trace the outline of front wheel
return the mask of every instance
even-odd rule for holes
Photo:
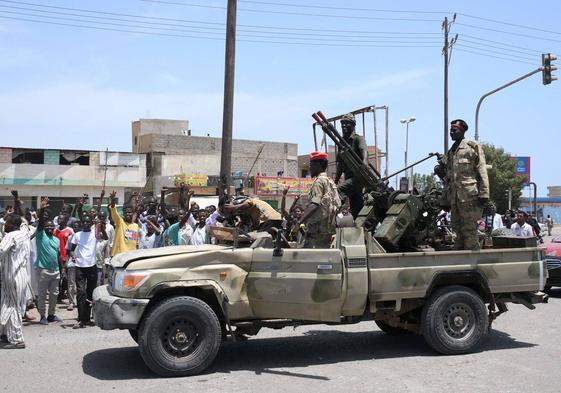
[[[161,376],[168,377],[195,375],[206,369],[213,361],[220,347],[222,334],[220,323],[215,313],[209,305],[196,298],[185,296],[168,298],[153,308],[143,322],[140,330],[139,339],[140,354],[147,365],[152,371]]]
[[[437,290],[429,299],[423,310],[422,317],[422,332],[427,343],[435,350],[443,354],[460,354],[472,351],[482,340],[488,331],[488,312],[482,299],[476,292],[469,288],[461,286],[449,286]]]

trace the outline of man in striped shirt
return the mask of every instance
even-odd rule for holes
[[[5,218],[5,235],[0,243],[0,270],[3,286],[0,301],[0,331],[4,332],[7,340],[0,347],[4,349],[23,349],[25,346],[22,329],[22,319],[26,309],[27,291],[29,280],[27,269],[30,247],[29,231],[19,229],[22,223],[20,215],[10,214]]]

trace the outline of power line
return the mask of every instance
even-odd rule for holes
[[[376,9],[372,8],[363,8],[341,7],[330,6],[320,5],[309,5],[289,3],[282,3],[262,1],[248,0],[239,0],[239,2],[244,3],[259,4],[264,5],[283,6],[299,8],[311,8],[318,9],[316,8],[335,10],[370,12],[400,13],[423,14],[450,14],[450,12],[436,11],[403,10]]]
[[[487,57],[492,58],[510,61],[519,63],[528,64],[535,66],[538,66],[538,64],[529,62],[527,61],[519,60],[508,58],[497,56],[491,55],[484,53],[470,50],[461,48],[458,48],[455,50],[459,51],[478,55]]]
[[[155,26],[188,27],[192,29],[209,30],[214,30],[207,34],[224,34],[225,29],[221,27],[191,26],[187,26],[183,24],[155,22],[111,17],[106,16],[86,15],[70,12],[51,11],[24,7],[8,6],[0,4],[0,12],[10,13],[19,15],[41,17],[48,17],[48,16],[1,10],[1,8],[5,8],[38,12],[45,14],[49,14],[71,16],[76,16],[82,18],[86,18],[102,20],[107,20],[147,24]],[[412,35],[414,36],[381,36],[377,35],[373,36],[362,36],[335,34],[294,32],[275,31],[274,32],[258,30],[238,29],[239,32],[289,35],[298,36],[299,39],[302,36],[315,36],[322,37],[324,41],[326,37],[357,38],[398,39],[408,39],[412,40],[425,39],[430,39],[430,37]],[[198,32],[195,30],[187,30],[190,32]]]
[[[465,27],[482,30],[497,32],[499,33],[512,35],[522,37],[542,40],[556,42],[561,42],[561,40],[553,39],[552,38],[540,37],[526,34],[520,33],[511,32],[497,29],[490,28],[461,23],[457,22],[457,24]]]
[[[506,56],[531,61],[535,60],[534,58],[512,54],[502,52],[489,49],[482,48],[476,47],[469,45],[467,45],[462,42],[458,42],[458,45],[463,46],[461,47],[473,49],[490,53],[497,54],[504,56]]]
[[[95,14],[102,15],[106,15],[163,21],[180,22],[196,24],[221,26],[225,27],[224,23],[171,18],[118,13],[67,7],[54,6],[27,2],[10,0],[0,0],[0,2],[14,4],[31,6],[44,8]],[[433,35],[438,36],[440,33],[412,31],[414,32],[390,31],[379,31],[357,30],[323,29],[301,28],[282,26],[252,25],[242,24],[237,25],[243,27],[259,29],[281,30],[292,31],[305,31],[339,33],[368,34],[381,34],[404,35]]]
[[[182,32],[202,34],[212,34],[223,35],[223,32],[202,32],[194,30],[147,26],[135,24],[97,21],[86,20],[78,18],[70,18],[57,16],[43,15],[11,11],[0,10],[0,13],[4,13],[16,15],[36,17],[75,22],[98,24],[102,25],[155,30],[159,30],[177,32]],[[297,37],[290,37],[274,35],[244,34],[237,34],[241,37],[260,38],[272,39],[295,40],[326,42],[377,43],[402,44],[436,44],[436,41],[396,41],[395,37],[389,40],[385,39],[351,39],[329,38]],[[127,21],[122,19],[117,19],[121,21]]]
[[[289,15],[304,16],[321,17],[342,19],[365,20],[376,20],[399,21],[422,22],[439,22],[435,19],[411,18],[399,18],[379,17],[340,15],[326,14],[310,13],[286,11],[263,10],[259,10],[248,8],[238,8],[239,11],[258,13],[273,14]],[[205,5],[181,2],[166,0],[139,0],[144,2],[174,5],[189,7],[193,7],[217,9],[225,9],[225,7],[209,5]]]
[[[469,35],[467,34],[461,33],[462,38],[465,37],[471,38],[476,40],[485,42],[489,42],[501,45],[508,47],[526,50],[531,52],[540,53],[544,53],[544,51],[523,47],[502,42],[493,40],[486,39],[476,36]]]
[[[150,32],[139,30],[134,30],[102,27],[49,21],[7,16],[0,15],[1,19],[24,21],[52,25],[108,31],[112,31],[148,35],[201,39],[208,40],[223,41],[223,38],[213,37],[208,37],[178,34]],[[392,45],[364,44],[338,44],[322,43],[277,41],[271,40],[259,40],[241,39],[237,41],[254,43],[275,44],[281,44],[303,46],[347,47],[367,47],[390,48],[437,48],[439,45],[397,45],[390,43]]]
[[[489,22],[521,28],[531,30],[554,34],[559,35],[561,35],[561,32],[538,28],[531,26],[502,21],[490,18],[467,14],[462,13],[458,13],[458,15],[461,15],[470,18],[487,21]]]
[[[519,50],[515,49],[507,48],[495,45],[489,45],[491,44],[475,41],[473,41],[469,39],[464,39],[463,36],[461,42],[465,42],[470,43],[475,45],[479,45],[492,48],[499,49],[505,51],[509,51],[518,53],[526,55],[532,55],[532,53],[528,53],[528,51]],[[538,51],[531,51],[535,53],[541,53]]]

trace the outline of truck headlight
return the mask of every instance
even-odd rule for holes
[[[113,284],[113,288],[117,291],[131,291],[137,288],[143,284],[150,275],[149,271],[137,271],[117,270],[114,277]]]

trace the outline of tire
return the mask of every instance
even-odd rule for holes
[[[467,287],[454,285],[442,288],[433,293],[424,307],[421,320],[422,324],[421,329],[427,344],[439,353],[447,355],[469,353],[477,347],[488,332],[488,312],[482,299],[476,292]]]
[[[392,326],[383,321],[379,320],[375,320],[376,325],[384,332],[389,335],[392,336],[402,335],[406,334],[410,334],[411,332],[402,328]]]
[[[129,333],[132,339],[138,344],[138,330],[132,329],[128,329]]]
[[[222,336],[222,329],[217,316],[210,306],[204,302],[196,298],[185,296],[166,299],[152,309],[142,323],[139,336],[139,347],[141,356],[148,367],[157,374],[164,377],[172,377],[196,375],[205,370],[213,361],[220,347]]]

